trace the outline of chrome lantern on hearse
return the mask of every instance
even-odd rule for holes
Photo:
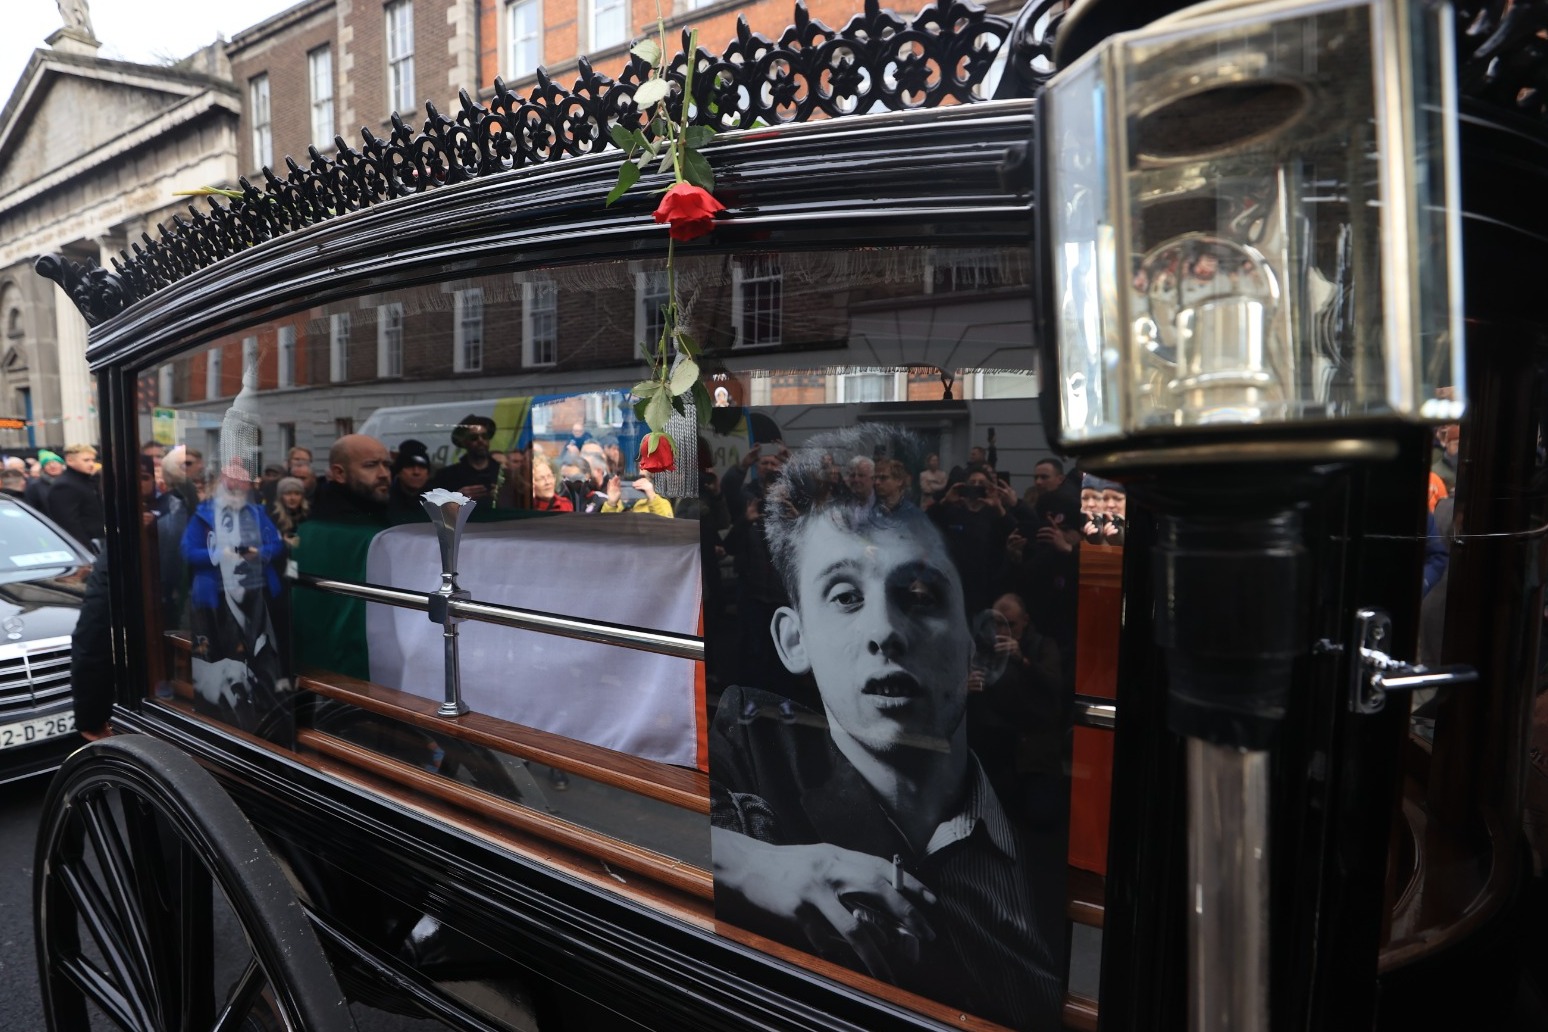
[[[1266,436],[1345,436],[1349,428],[1386,420],[1454,422],[1464,409],[1451,20],[1446,5],[1335,0],[1324,3],[1204,3],[1132,33],[1116,35],[1063,69],[1040,97],[1045,324],[1057,349],[1058,434],[1067,449],[1126,448],[1145,440],[1208,440],[1211,430],[1262,427]]]

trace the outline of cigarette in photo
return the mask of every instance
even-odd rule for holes
[[[904,873],[903,862],[900,854],[895,854],[892,862],[893,866],[892,871],[892,887],[896,890],[902,890]]]

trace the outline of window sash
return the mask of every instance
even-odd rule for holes
[[[378,307],[378,378],[402,377],[403,373],[403,351],[404,309],[402,303],[396,302]]]
[[[330,48],[326,46],[308,53],[311,94],[311,120],[312,142],[319,145],[331,143],[335,137],[333,67]]]
[[[637,343],[644,343],[653,347],[660,340],[664,326],[665,318],[661,309],[669,299],[667,273],[663,270],[636,272],[635,338]]]
[[[206,371],[205,394],[207,399],[215,399],[221,397],[222,361],[222,351],[218,347],[209,351],[206,363]]]
[[[386,8],[389,95],[395,110],[400,113],[416,109],[414,77],[414,48],[412,6],[411,0],[397,0]]]
[[[520,79],[533,75],[542,62],[543,33],[542,12],[542,0],[516,0],[508,7],[509,70],[511,79]]]
[[[557,339],[558,321],[557,286],[549,280],[523,282],[523,364],[527,366],[548,366],[557,363]]]
[[[735,347],[748,347],[780,344],[782,337],[783,273],[778,257],[773,255],[747,255],[733,266],[733,323],[735,327]]]
[[[598,50],[618,44],[627,40],[629,32],[628,16],[629,8],[628,0],[592,0],[591,37],[591,49]]]
[[[334,383],[345,382],[348,378],[348,351],[351,329],[351,316],[347,311],[330,315],[329,337],[330,379]]]
[[[255,166],[260,168],[273,166],[272,128],[269,78],[267,74],[254,77],[250,82],[249,98],[251,111],[253,155]]]
[[[455,323],[454,372],[477,372],[483,369],[484,313],[484,300],[482,288],[470,288],[457,291],[454,295]]]
[[[295,326],[280,326],[277,331],[278,345],[278,387],[283,388],[295,387],[296,345],[297,332]]]

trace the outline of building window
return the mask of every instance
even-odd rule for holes
[[[348,378],[348,353],[351,329],[351,315],[347,311],[330,315],[329,336],[330,378],[332,382],[345,382]]]
[[[222,362],[222,351],[219,347],[209,350],[207,356],[205,386],[205,398],[210,399],[221,397]]]
[[[591,0],[591,33],[590,50],[597,51],[625,42],[629,34],[628,14],[629,10],[628,0]]]
[[[171,407],[174,403],[175,368],[170,364],[165,364],[158,368],[158,407]]]
[[[401,303],[396,302],[377,307],[378,347],[378,376],[384,378],[401,377],[403,373],[404,308]]]
[[[782,336],[782,270],[777,255],[749,255],[733,264],[733,322],[736,334],[734,346],[743,347],[779,344]]]
[[[454,298],[455,321],[454,332],[454,371],[460,373],[481,371],[483,362],[484,314],[483,291],[478,287],[455,291]]]
[[[417,108],[414,80],[414,53],[412,0],[395,0],[386,7],[387,47],[389,98],[395,110],[400,113],[411,112]]]
[[[296,445],[296,424],[292,422],[288,423],[283,422],[278,424],[280,452],[287,457],[287,467],[289,453]]]
[[[939,293],[982,290],[1009,285],[1015,281],[1007,273],[1000,250],[983,248],[944,248],[930,251],[926,267],[925,293]]]
[[[513,81],[533,76],[542,61],[543,36],[542,0],[515,0],[508,6],[509,74]]]
[[[278,388],[290,388],[296,386],[296,345],[297,331],[293,325],[279,326],[277,333],[278,341]]]
[[[897,400],[897,374],[889,372],[864,372],[860,373],[845,374],[839,377],[839,403],[862,403],[885,402]]]
[[[523,364],[527,366],[554,365],[557,360],[557,286],[549,280],[538,280],[523,283]]]
[[[335,137],[333,65],[330,47],[325,46],[308,53],[311,105],[311,128],[312,142],[322,147],[332,142]]]
[[[245,377],[248,370],[255,369],[259,358],[258,338],[254,336],[243,338],[242,347],[242,375]]]
[[[252,132],[253,162],[256,168],[272,167],[273,163],[273,149],[269,81],[268,74],[262,74],[251,79],[249,85],[249,101]]]
[[[664,270],[636,272],[635,338],[637,343],[647,344],[653,348],[661,338],[665,321],[663,310],[668,301],[668,276]]]

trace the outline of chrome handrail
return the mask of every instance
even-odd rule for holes
[[[668,632],[645,630],[608,622],[583,620],[565,616],[477,601],[452,601],[448,607],[454,615],[476,621],[699,661],[704,660],[704,641],[699,637]],[[321,591],[423,612],[430,608],[427,594],[370,584],[304,574],[294,577],[295,583]]]

